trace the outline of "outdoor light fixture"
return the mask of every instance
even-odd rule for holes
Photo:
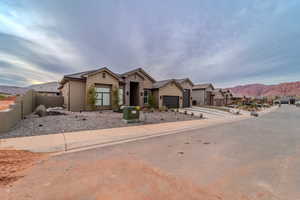
[[[141,92],[140,95],[143,96],[143,92]]]
[[[127,97],[129,95],[129,91],[127,91],[126,93]]]

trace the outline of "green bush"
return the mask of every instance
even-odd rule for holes
[[[119,96],[119,92],[118,88],[114,87],[112,91],[112,107],[114,111],[119,111],[120,106],[119,103],[119,99],[120,101]]]
[[[94,86],[91,86],[88,90],[88,97],[87,95],[88,104],[92,110],[95,110],[96,108],[96,91]]]
[[[152,94],[149,94],[148,104],[150,108],[155,108],[156,107],[155,98]]]
[[[2,100],[6,98],[5,96],[0,94],[0,100]]]

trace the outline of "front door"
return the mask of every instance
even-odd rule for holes
[[[183,96],[183,107],[185,108],[186,107],[190,107],[190,89],[184,89]]]
[[[130,106],[138,106],[139,104],[139,83],[137,82],[130,82]]]

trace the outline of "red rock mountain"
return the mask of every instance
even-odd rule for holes
[[[238,86],[232,88],[228,88],[234,95],[239,96],[249,96],[253,97],[264,96],[300,96],[300,81],[297,82],[283,83],[282,83],[275,85],[254,84],[253,84]]]

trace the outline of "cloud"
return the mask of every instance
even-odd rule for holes
[[[0,84],[12,84],[15,77],[8,76],[23,71],[17,75],[22,78],[22,84],[37,81],[59,80],[64,74],[107,66],[117,72],[123,72],[136,67],[143,67],[157,79],[189,77],[195,82],[213,82],[219,85],[234,84],[244,81],[264,81],[284,77],[288,80],[298,74],[300,62],[297,53],[300,47],[299,37],[300,31],[297,20],[300,16],[299,12],[300,4],[299,0],[247,0],[243,1],[237,0],[228,1],[221,0],[216,3],[209,0],[193,1],[188,2],[168,0],[162,2],[157,0],[149,1],[130,0],[125,2],[117,0],[107,1],[91,0],[87,2],[79,0],[48,0],[41,2],[36,0],[26,1],[3,1],[0,5],[0,72],[5,73],[6,77],[0,75]]]

